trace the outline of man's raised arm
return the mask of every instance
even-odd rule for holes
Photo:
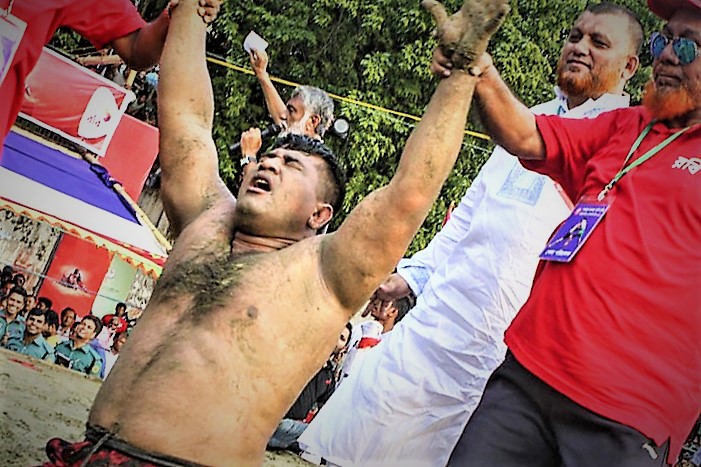
[[[198,0],[181,0],[178,6],[173,10],[171,22],[162,57],[158,97],[160,140],[160,160],[162,171],[162,195],[167,214],[176,234],[206,209],[221,199],[234,200],[219,177],[216,149],[211,136],[214,104],[211,83],[205,60],[205,39],[207,26],[197,12]]]
[[[267,66],[269,61],[267,53],[263,50],[253,49],[250,53],[250,61],[255,74],[261,86],[265,99],[267,109],[274,123],[279,124],[287,119],[287,110],[286,105],[271,80],[267,70]]]
[[[545,146],[536,125],[535,117],[531,110],[522,103],[514,96],[493,65],[492,58],[488,54],[484,54],[476,61],[475,68],[481,71],[479,82],[475,89],[475,99],[480,118],[488,133],[496,142],[510,153],[522,159],[545,159]],[[450,76],[453,65],[452,61],[444,54],[440,48],[435,48],[431,70],[435,75],[443,77]]]
[[[170,11],[178,4],[178,0],[170,0],[168,7],[155,19],[141,28],[127,35],[114,40],[111,45],[122,59],[132,68],[140,70],[145,70],[157,64],[161,55],[169,24]],[[222,0],[199,0],[199,6],[198,13],[205,22],[210,23],[216,18],[221,6]]]
[[[350,215],[336,233],[323,244],[322,270],[327,283],[344,306],[352,309],[360,307],[364,301],[389,274],[403,254],[433,204],[459,153],[468,112],[477,78],[464,71],[458,71],[440,82],[421,120],[407,142],[395,175],[387,186],[370,194]],[[439,39],[443,45],[466,54],[459,67],[467,71],[474,62],[470,55],[479,57],[486,48],[489,37],[496,31],[508,9],[507,0],[466,0],[460,12],[448,17],[441,5],[432,0],[423,3],[432,13],[438,24]],[[387,226],[380,230],[373,228],[378,225]]]

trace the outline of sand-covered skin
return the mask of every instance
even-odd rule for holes
[[[0,465],[4,467],[25,467],[40,464],[47,460],[44,451],[45,444],[52,436],[74,441],[81,440],[89,408],[100,386],[100,381],[83,376],[76,372],[0,348],[0,408],[2,412],[0,420]],[[264,466],[307,466],[311,465],[297,456],[286,452],[278,453],[267,452]]]

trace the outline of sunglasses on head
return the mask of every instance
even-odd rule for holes
[[[682,65],[687,65],[691,63],[695,60],[699,53],[697,44],[692,39],[681,37],[676,37],[671,39],[658,32],[652,34],[650,41],[650,49],[652,56],[657,60],[670,42],[672,43],[672,50]]]

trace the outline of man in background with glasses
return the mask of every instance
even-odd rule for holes
[[[568,120],[553,116],[535,116],[512,96],[485,54],[479,66],[484,69],[476,89],[482,121],[496,141],[521,159],[524,166],[555,178],[577,205],[561,230],[590,214],[593,221],[577,251],[563,251],[560,259],[545,248],[530,296],[504,336],[509,352],[504,363],[492,374],[483,396],[451,456],[449,465],[472,466],[494,465],[509,466],[643,467],[673,464],[701,409],[701,289],[697,286],[701,271],[701,94],[701,2],[697,0],[647,0],[652,11],[668,22],[661,33],[652,37],[649,46],[654,57],[652,79],[648,85],[643,106],[612,111],[591,120]],[[445,56],[436,53],[434,67],[444,72],[451,65]]]

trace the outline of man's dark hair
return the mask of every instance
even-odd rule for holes
[[[37,304],[43,304],[45,305],[47,309],[51,309],[53,305],[53,301],[46,297],[39,297],[37,300]]]
[[[397,315],[395,319],[395,324],[402,320],[404,318],[411,308],[413,308],[415,304],[415,299],[410,295],[394,300],[393,304],[397,310]]]
[[[14,288],[15,285],[11,277],[10,279],[2,280],[2,282],[0,284],[0,288],[4,289],[5,288],[7,284],[12,284]]]
[[[12,280],[13,280],[14,283],[17,283],[18,279],[19,278],[20,278],[26,281],[26,277],[22,274],[20,273],[18,273],[14,275]]]
[[[75,310],[69,307],[67,307],[63,309],[60,314],[61,320],[63,320],[67,314],[69,312],[73,312],[77,317],[77,314]]]
[[[26,290],[22,287],[16,285],[10,289],[8,293],[8,296],[12,294],[16,294],[21,295],[25,300],[27,296],[27,294]]]
[[[57,330],[60,324],[59,317],[56,311],[50,309],[44,312],[45,316],[46,324],[49,326],[55,326]]]
[[[273,145],[270,150],[281,148],[302,152],[322,158],[326,163],[331,173],[334,182],[334,186],[329,187],[324,196],[329,203],[333,208],[335,214],[340,212],[345,194],[347,180],[345,171],[331,149],[323,143],[307,136],[288,133],[278,138]]]
[[[103,326],[101,320],[97,317],[93,315],[87,315],[83,317],[81,321],[88,320],[92,321],[95,325],[95,336],[99,335],[102,330]]]
[[[43,316],[45,317],[45,321],[48,322],[48,320],[47,311],[35,307],[28,312],[27,317],[32,316]]]
[[[113,348],[114,346],[114,345],[122,335],[126,335],[128,338],[128,333],[125,331],[121,331],[123,332],[117,332],[114,334],[110,348]]]
[[[641,54],[644,41],[644,34],[642,24],[633,11],[622,5],[608,2],[603,2],[601,3],[588,5],[585,10],[596,15],[605,14],[624,16],[628,21],[628,30],[637,56]]]

